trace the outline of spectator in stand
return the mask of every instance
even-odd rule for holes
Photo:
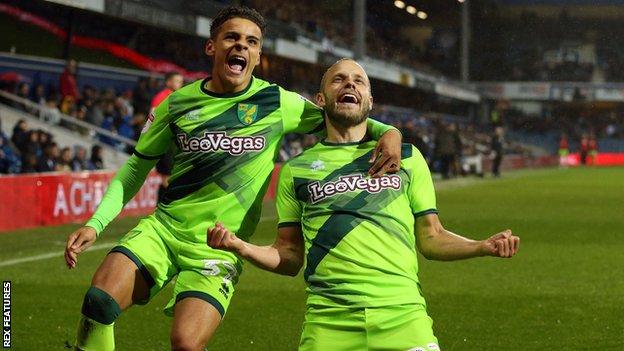
[[[588,146],[588,153],[590,164],[595,165],[597,164],[598,150],[598,145],[597,141],[596,136],[592,134],[589,139]]]
[[[43,84],[40,84],[36,85],[30,100],[37,104],[41,106],[45,105],[46,99],[46,90],[44,85]]]
[[[579,147],[580,155],[580,163],[583,165],[587,165],[587,158],[589,150],[589,141],[588,134],[584,133],[581,138]]]
[[[413,144],[421,153],[425,159],[428,165],[431,166],[431,160],[430,149],[426,139],[426,134],[422,129],[418,128],[416,131],[413,142]]]
[[[41,144],[42,137],[42,133],[37,130],[30,130],[28,133],[28,137],[27,142],[22,146],[25,147],[21,150],[22,156],[33,154],[38,160],[42,156],[43,152],[42,142]]]
[[[454,162],[455,156],[455,142],[452,134],[447,125],[443,123],[439,123],[438,127],[438,131],[435,138],[435,154],[440,163],[440,171],[444,179],[450,178],[450,174],[451,166]]]
[[[560,166],[565,167],[569,166],[568,165],[569,145],[567,134],[563,133],[562,134],[560,138],[558,151],[560,162]]]
[[[135,113],[142,113],[146,115],[150,112],[151,108],[151,95],[148,84],[148,78],[140,78],[136,87],[133,92],[133,101],[134,105]]]
[[[9,143],[9,139],[5,132],[4,131],[2,127],[2,121],[0,118],[0,139],[1,139],[7,144]]]
[[[134,107],[131,102],[132,100],[132,92],[130,91],[125,91],[121,96],[117,97],[115,101],[116,107],[120,112],[123,111],[125,112],[121,113],[122,116],[127,115],[132,116],[134,113]]]
[[[30,86],[27,82],[23,82],[19,84],[16,95],[21,98],[30,101]],[[26,104],[24,103],[19,102],[15,102],[13,106],[25,112],[29,113],[33,113],[34,109]]]
[[[55,95],[51,95],[47,100],[45,104],[46,109],[43,113],[43,118],[46,122],[57,125],[61,123],[61,112],[58,107],[58,97]]]
[[[43,107],[45,107],[46,103],[46,90],[44,85],[43,84],[39,84],[35,86],[33,93],[30,100],[37,104],[40,108],[37,112],[36,110],[37,115],[41,118],[43,117],[44,113]]]
[[[8,174],[19,173],[20,169],[20,162],[18,157],[13,150],[9,144],[9,140],[4,136],[3,132],[1,137],[0,135],[0,174]]]
[[[451,164],[451,173],[454,177],[462,173],[462,168],[460,165],[461,158],[463,153],[463,145],[459,131],[456,123],[451,123],[449,126],[449,131],[452,135],[454,147],[454,156],[453,161]]]
[[[71,172],[72,170],[71,164],[72,162],[72,157],[71,150],[69,147],[65,147],[61,149],[60,156],[57,160],[56,170],[58,171],[65,172]]]
[[[114,134],[118,134],[117,133],[115,126],[115,119],[113,115],[107,115],[104,119],[103,124],[102,122],[101,128],[102,128]],[[102,135],[99,136],[100,141],[108,145],[115,146],[118,144],[118,141],[108,136]]]
[[[91,156],[88,163],[88,170],[99,170],[104,169],[103,158],[102,153],[103,155],[103,150],[101,146],[97,145],[93,145],[92,149],[91,150]]]
[[[184,82],[181,74],[177,72],[170,72],[165,75],[165,88],[159,92],[155,95],[151,102],[151,108],[153,109],[157,106],[164,100],[173,92],[177,90],[182,87]]]
[[[503,127],[499,126],[495,128],[495,132],[491,142],[492,162],[492,172],[494,177],[500,177],[500,167],[502,160],[503,154],[504,132]]]
[[[94,101],[88,100],[84,102],[87,108],[86,121],[92,124],[97,126],[101,126],[105,119],[104,112],[104,102],[101,100],[96,100]]]
[[[23,153],[27,143],[28,143],[29,138],[28,125],[26,121],[20,118],[16,124],[13,129],[13,133],[11,137],[12,142],[19,151]]]
[[[183,86],[183,78],[181,74],[177,72],[170,72],[165,75],[165,88],[155,95],[151,103],[152,111],[173,92],[177,90]],[[159,187],[158,198],[161,199],[165,192],[168,186],[168,179],[171,174],[173,163],[173,152],[169,149],[166,154],[160,159],[156,165],[156,170],[161,176],[162,181]]]
[[[135,111],[134,117],[132,121],[133,135],[132,139],[134,140],[138,140],[139,138],[145,122],[145,120],[147,113],[140,111]]]
[[[43,150],[47,144],[52,142],[53,140],[53,136],[45,131],[40,129],[37,131],[39,134],[39,147]],[[40,156],[40,155],[41,154],[37,155]]]
[[[59,86],[61,95],[61,111],[64,113],[68,113],[70,108],[73,104],[77,102],[80,97],[78,89],[77,79],[76,75],[77,71],[77,64],[75,60],[71,59],[67,61],[66,67],[60,77],[60,82]]]
[[[26,154],[22,156],[22,160],[21,173],[33,173],[37,172],[37,168],[38,162],[36,155],[32,154]]]
[[[43,156],[38,160],[37,168],[37,172],[52,172],[57,170],[57,161],[59,154],[58,146],[55,142],[51,142],[46,145],[43,152]]]
[[[76,145],[74,148],[74,155],[75,155],[71,162],[71,167],[72,171],[76,172],[88,170],[88,167],[86,150],[83,146]]]

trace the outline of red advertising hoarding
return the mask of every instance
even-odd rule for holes
[[[83,223],[91,217],[104,195],[110,181],[114,177],[114,172],[104,171],[97,172],[59,173],[47,173],[27,175],[0,176],[0,232],[17,229],[69,223]],[[136,195],[124,208],[119,216],[143,216],[152,213],[157,203],[158,190],[161,183],[161,177],[155,172],[151,172],[140,190]],[[275,197],[277,178],[280,166],[276,165],[265,198],[270,199]]]
[[[114,173],[110,172],[80,172],[78,173],[50,173],[27,175],[6,176],[0,177],[0,231],[68,223],[81,223],[86,221],[93,213],[99,204]],[[154,210],[161,178],[155,173],[151,173],[143,186],[133,199],[123,209],[121,216],[136,216],[149,214]]]

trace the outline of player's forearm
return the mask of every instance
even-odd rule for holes
[[[149,172],[154,166],[157,160],[145,160],[140,158],[133,154],[124,165],[119,170],[109,185],[107,190],[103,198],[96,211],[86,225],[94,228],[98,236],[104,228],[119,214],[127,202],[136,194],[143,184]]]
[[[302,261],[298,259],[297,253],[292,249],[273,245],[269,246],[258,246],[250,243],[244,242],[241,248],[237,250],[239,255],[259,268],[279,274],[293,276],[297,275],[302,265]]]
[[[390,125],[387,125],[381,122],[375,120],[371,118],[367,118],[367,130],[373,140],[377,140],[381,139],[382,135],[387,132],[393,130],[400,134],[400,131],[396,128]]]
[[[427,259],[445,261],[457,260],[483,256],[483,245],[481,241],[475,241],[453,233],[441,227],[435,229],[431,229],[427,234],[422,236],[419,247],[421,252]]]

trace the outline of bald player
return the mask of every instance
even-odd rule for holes
[[[470,240],[445,229],[438,218],[434,190],[430,173],[425,160],[416,148],[407,144],[403,145],[400,172],[376,178],[367,177],[367,162],[376,144],[366,137],[366,123],[373,101],[368,77],[360,65],[351,59],[342,59],[329,68],[323,77],[316,104],[324,108],[328,137],[290,161],[282,169],[278,185],[277,208],[279,217],[278,234],[274,245],[261,247],[247,243],[220,225],[210,230],[207,237],[210,247],[231,251],[266,270],[285,275],[297,275],[306,260],[304,275],[307,285],[307,309],[299,350],[440,350],[419,284],[416,248],[429,260],[456,260],[482,256],[511,257],[518,251],[519,238],[506,230],[481,241]]]

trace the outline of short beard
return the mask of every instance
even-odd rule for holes
[[[349,128],[360,124],[367,119],[370,111],[370,103],[367,101],[362,101],[362,103],[360,111],[353,113],[352,112],[346,113],[341,112],[337,111],[336,106],[336,101],[330,101],[324,108],[326,114],[331,122],[336,125],[342,128]]]

